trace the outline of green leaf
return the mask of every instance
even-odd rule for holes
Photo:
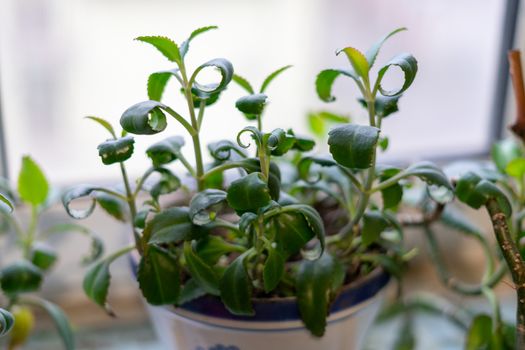
[[[253,286],[245,265],[245,261],[248,255],[252,253],[252,250],[248,250],[233,261],[226,269],[220,281],[219,286],[221,299],[226,307],[232,314],[239,315],[253,316],[254,312],[251,300]]]
[[[189,214],[190,218],[194,224],[201,226],[209,223],[214,220],[215,213],[213,211],[209,212],[208,210],[212,207],[226,200],[226,192],[220,190],[212,189],[208,189],[198,193],[194,196],[190,202],[189,207]]]
[[[255,92],[253,88],[249,82],[244,78],[243,77],[236,74],[234,74],[233,77],[233,81],[238,84],[238,85],[244,89],[250,94],[254,94]]]
[[[189,212],[188,208],[182,207],[174,207],[164,210],[156,215],[147,223],[143,234],[147,242],[151,244],[177,243],[183,240],[189,240],[198,238],[205,234],[205,229],[193,224],[189,216]]]
[[[229,253],[236,252],[244,253],[245,249],[241,246],[239,246],[229,243],[219,236],[209,235],[196,241],[194,248],[197,255],[199,257],[209,265],[212,266],[216,264],[222,256]]]
[[[399,100],[402,95],[400,94],[395,96],[382,96],[380,95],[376,97],[375,104],[375,112],[379,117],[384,118],[396,112],[399,110],[398,105]],[[367,102],[363,99],[359,99],[359,102],[364,106],[362,107],[368,108]]]
[[[295,141],[293,145],[292,149],[297,150],[302,152],[306,152],[310,151],[314,148],[316,143],[313,139],[306,137],[294,135]],[[292,131],[290,130],[287,132],[289,133]]]
[[[21,260],[5,267],[0,270],[0,282],[2,290],[7,294],[14,295],[21,293],[33,292],[39,289],[43,279],[43,275],[40,269],[31,263],[25,260]]]
[[[6,310],[1,308],[0,309],[0,337],[4,336],[5,335],[10,331],[14,324],[14,318],[12,314]]]
[[[208,144],[208,149],[211,155],[215,160],[220,161],[224,161],[232,159],[232,152],[238,156],[237,158],[245,158],[247,157],[244,151],[235,143],[229,140],[222,140]]]
[[[344,70],[328,69],[320,72],[316,79],[316,90],[318,95],[320,99],[326,102],[331,102],[335,101],[335,97],[331,93],[332,87],[334,82],[336,78],[342,75],[352,78],[358,85],[360,84],[359,79],[354,72]]]
[[[186,303],[196,299],[205,295],[206,295],[206,291],[200,287],[196,281],[192,278],[190,278],[185,284],[182,289],[178,302],[179,305],[183,305]]]
[[[389,226],[389,222],[385,219],[381,212],[377,211],[367,211],[363,216],[363,226],[361,234],[362,234],[362,242],[365,247],[370,245],[376,242],[379,238],[381,233]]]
[[[491,155],[493,160],[500,172],[505,173],[507,166],[512,160],[523,157],[523,155],[519,145],[514,140],[509,138],[496,143],[492,147]]]
[[[160,102],[151,100],[138,103],[128,108],[121,117],[120,122],[123,129],[130,133],[137,134],[142,134],[146,135],[159,133],[167,127],[166,117],[162,110],[168,108]]]
[[[85,294],[93,301],[100,306],[103,307],[108,314],[113,316],[114,314],[107,302],[107,298],[111,277],[109,267],[116,259],[126,254],[135,247],[129,247],[116,252],[93,265],[84,276],[83,287]]]
[[[41,269],[42,270],[47,270],[56,262],[57,258],[57,254],[55,250],[50,246],[42,242],[38,242],[33,245],[30,255],[32,264]]]
[[[151,100],[158,101],[160,102],[166,86],[168,82],[172,76],[178,77],[178,69],[173,69],[171,70],[161,71],[153,73],[149,76],[147,86],[148,98]]]
[[[402,31],[404,31],[408,29],[403,27],[395,30],[386,35],[377,42],[368,50],[367,51],[365,55],[370,67],[371,68],[374,64],[377,56],[381,48],[385,41],[389,39],[392,36]]]
[[[341,115],[326,111],[319,111],[317,112],[313,112],[308,114],[308,124],[311,132],[318,137],[324,137],[326,133],[327,128],[327,124],[332,123],[349,123],[351,119],[347,116]]]
[[[205,26],[207,27],[202,27],[195,30],[191,33],[189,38],[182,43],[180,47],[180,54],[183,59],[185,55],[186,55],[189,49],[189,45],[194,38],[201,34],[214,29],[218,29],[218,27],[216,26]]]
[[[102,118],[94,116],[87,116],[86,119],[89,119],[97,123],[103,127],[110,133],[112,137],[116,139],[117,137],[113,127],[108,121]]]
[[[275,162],[270,162],[270,169],[269,173],[268,186],[270,193],[271,198],[276,201],[279,200],[281,189],[281,175],[279,167]],[[255,173],[260,173],[261,169],[259,159],[255,158],[251,158],[242,160],[242,168],[250,174]]]
[[[184,257],[189,271],[192,277],[199,285],[202,288],[208,293],[214,295],[219,295],[219,279],[213,268],[209,265],[194,252],[191,244],[188,240],[184,244]]]
[[[399,180],[411,176],[416,176],[430,185],[439,187],[438,188],[428,192],[434,200],[441,203],[445,203],[451,201],[453,198],[453,188],[444,172],[431,162],[424,161],[413,164],[396,176]],[[436,194],[440,194],[439,198]]]
[[[91,248],[88,254],[83,257],[81,261],[83,265],[87,265],[93,262],[101,257],[104,251],[104,246],[102,241],[100,237],[86,227],[72,223],[60,223],[62,224],[57,224],[46,230],[46,235],[65,233],[75,232],[83,235],[87,237],[91,240]]]
[[[359,169],[366,169],[372,166],[374,158],[375,151],[379,137],[380,130],[376,127],[351,124],[346,124],[332,129],[329,133],[328,143],[330,152],[336,162],[345,167]]]
[[[246,115],[247,119],[252,120],[256,119],[256,116],[262,114],[266,104],[267,100],[267,95],[261,93],[259,94],[255,94],[249,95],[242,97],[236,101],[236,108],[240,111]]]
[[[227,192],[227,201],[230,206],[239,213],[242,213],[247,211],[254,212],[263,207],[269,204],[271,200],[270,193],[267,183],[264,180],[262,174],[257,171],[232,182]]]
[[[347,47],[336,52],[337,55],[344,52],[349,60],[355,72],[364,80],[368,80],[368,75],[370,68],[370,66],[365,56],[358,50],[352,47]]]
[[[393,350],[414,350],[416,347],[416,339],[414,333],[413,326],[411,321],[404,321],[401,329],[395,342]]]
[[[0,194],[0,211],[6,212],[7,213],[11,213],[14,209],[13,205],[9,199],[1,193]]]
[[[127,217],[126,218],[127,210],[127,203],[122,200],[104,192],[95,192],[95,197],[96,201],[99,205],[105,211],[114,218],[120,221],[125,222]]]
[[[155,171],[160,174],[160,179],[151,187],[150,192],[151,196],[156,200],[158,200],[159,196],[166,194],[171,193],[177,190],[181,187],[181,180],[174,174],[169,170],[165,168],[156,168]]]
[[[314,183],[320,180],[320,174],[317,174],[318,176],[312,180],[310,177],[311,173],[310,168],[314,164],[324,167],[328,167],[337,166],[337,163],[331,159],[324,157],[310,156],[306,156],[300,160],[297,166],[298,168],[299,177],[304,180],[310,183]]]
[[[108,140],[98,145],[99,156],[101,157],[103,164],[108,165],[116,163],[124,162],[132,156],[134,149],[134,141],[133,137],[129,136],[125,136],[125,137],[113,140]]]
[[[263,272],[264,289],[267,294],[276,288],[284,274],[285,265],[285,261],[282,255],[275,249],[269,245],[266,249],[267,249],[268,255],[264,265]]]
[[[167,59],[180,65],[182,61],[181,54],[177,45],[177,44],[170,39],[166,37],[158,36],[142,36],[135,39],[136,40],[141,41],[152,45],[166,57]]]
[[[53,321],[58,332],[62,340],[63,345],[65,350],[74,350],[75,348],[74,332],[73,331],[65,313],[56,305],[46,300],[40,298],[34,297],[29,298],[25,298],[21,300],[22,303],[40,307],[46,311]]]
[[[511,204],[503,192],[500,191],[497,186],[489,181],[484,179],[472,172],[468,172],[459,179],[456,186],[456,195],[459,200],[465,203],[473,208],[477,209],[486,204],[489,199],[495,199],[498,203],[504,214],[508,217],[510,217],[512,210]]]
[[[488,349],[491,341],[492,335],[492,320],[490,316],[486,315],[479,315],[474,318],[468,332],[465,345],[465,350],[471,350]]]
[[[46,201],[49,191],[49,185],[45,176],[40,167],[36,164],[32,158],[28,156],[24,156],[22,159],[22,164],[18,179],[18,192],[20,197],[23,201],[35,206],[41,205]]]
[[[505,171],[507,174],[515,178],[520,181],[522,180],[525,174],[525,158],[516,158],[518,159],[514,159],[507,164]]]
[[[264,93],[269,84],[278,76],[283,72],[292,67],[292,65],[289,65],[282,67],[271,73],[264,81],[260,89],[260,93]]]
[[[379,90],[383,96],[395,96],[399,95],[409,88],[413,82],[415,78],[418,68],[417,60],[410,54],[405,53],[396,56],[392,59],[384,66],[379,70],[376,84],[377,84]],[[404,81],[403,85],[400,89],[396,90],[387,91],[382,87],[381,82],[383,78],[386,73],[392,66],[397,66],[403,71],[404,75]]]
[[[233,67],[231,63],[227,60],[222,58],[218,58],[209,61],[203,64],[196,69],[192,76],[190,80],[193,84],[192,88],[197,90],[200,98],[204,98],[205,95],[210,95],[215,94],[225,89],[232,79],[233,77]],[[198,75],[200,71],[207,67],[214,67],[219,70],[221,75],[221,79],[219,83],[213,83],[205,85],[201,85],[195,80]]]
[[[141,260],[139,266],[137,276],[138,283],[143,295],[148,302],[153,305],[161,305],[176,304],[178,300],[180,292],[180,270],[177,258],[166,250],[155,245],[151,245],[145,251],[144,255]]]
[[[301,262],[297,275],[296,284],[298,305],[302,320],[307,328],[314,336],[321,337],[325,332],[326,324],[326,320],[329,310],[330,304],[333,300],[337,291],[342,283],[341,274],[342,269],[339,263],[329,254],[324,254],[318,259],[313,261],[305,260]]]
[[[482,231],[471,219],[467,218],[460,209],[454,206],[446,205],[440,217],[440,221],[445,225],[452,228],[468,234],[479,236]]]
[[[104,190],[104,188],[96,186],[90,185],[80,185],[75,187],[71,188],[64,192],[62,198],[62,202],[65,209],[68,214],[72,217],[76,219],[83,219],[89,216],[94,210],[96,203],[96,191],[100,190]],[[83,198],[84,197],[90,197],[91,201],[90,205],[86,208],[81,210],[79,209],[74,209],[70,207],[71,202],[77,199]]]
[[[308,223],[304,217],[297,213],[284,213],[277,216],[274,221],[274,225],[276,233],[277,248],[286,253],[286,255],[290,256],[300,251],[315,235],[308,225]]]

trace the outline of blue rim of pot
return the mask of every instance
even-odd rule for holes
[[[301,319],[296,298],[292,297],[258,298],[253,298],[252,302],[255,313],[255,316],[241,316],[230,313],[226,308],[219,297],[211,295],[205,295],[178,306],[176,308],[191,312],[205,316],[229,320],[265,322],[294,321]],[[354,307],[371,299],[384,289],[392,277],[386,271],[381,268],[377,268],[370,273],[344,286],[331,305],[330,314],[333,314]],[[130,264],[134,277],[138,266],[134,257],[130,255]]]

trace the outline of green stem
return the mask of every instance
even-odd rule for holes
[[[200,177],[203,181],[209,177],[217,173],[222,172],[229,169],[238,168],[242,168],[244,164],[240,162],[227,162],[229,163],[224,163],[209,170]]]
[[[258,130],[262,132],[262,114],[258,114],[257,117],[257,126]]]
[[[192,177],[196,178],[197,176],[196,172],[192,165],[190,164],[182,153],[179,153],[178,156],[179,159],[184,166],[188,171]]]
[[[198,132],[196,128],[189,123],[179,114],[175,111],[169,107],[165,106],[164,108],[166,112],[167,112],[175,118],[188,132],[191,136],[195,135]]]
[[[137,196],[142,189],[144,184],[147,179],[155,170],[155,168],[154,167],[150,167],[143,175],[138,182],[135,190],[132,195],[133,200],[135,200]]]
[[[364,214],[369,202],[371,189],[375,179],[375,167],[377,150],[375,147],[374,149],[371,162],[372,166],[368,169],[364,186],[363,191],[360,196],[354,217],[351,219],[350,223],[351,227],[356,226]],[[370,89],[367,83],[366,88],[366,93],[365,95],[367,102],[370,126],[375,126],[375,95],[370,94]],[[342,237],[345,238],[354,230],[350,230],[342,233]]]
[[[180,69],[184,85],[184,91],[186,99],[191,120],[191,124],[195,132],[192,136],[192,140],[194,148],[196,167],[196,172],[197,190],[201,192],[204,188],[204,182],[202,176],[204,172],[204,168],[202,154],[200,139],[200,132],[199,123],[196,117],[195,112],[191,91],[191,87],[188,80],[184,63],[181,64]]]
[[[103,192],[110,195],[120,199],[124,201],[127,201],[127,197],[115,191],[113,191],[109,189],[103,188],[98,188],[98,186],[95,190],[99,192]]]
[[[24,255],[26,259],[30,259],[32,245],[35,238],[37,225],[38,223],[38,210],[37,206],[33,205],[31,207],[31,218],[29,227],[24,242]]]
[[[204,114],[205,109],[206,105],[206,101],[205,100],[201,100],[199,105],[198,122],[198,130],[200,131],[202,125]]]
[[[131,217],[130,222],[135,242],[135,246],[140,253],[142,253],[142,247],[139,234],[136,230],[134,225],[136,214],[136,210],[135,197],[133,192],[132,192],[127,173],[125,166],[123,162],[119,163],[127,197],[126,201],[127,201],[130,212]]]
[[[525,262],[522,257],[518,248],[513,239],[509,229],[506,216],[501,209],[497,201],[491,198],[486,202],[486,207],[491,219],[493,227],[497,240],[510,271],[516,289],[517,299],[516,332],[516,341],[517,349],[525,349]]]
[[[460,294],[467,295],[479,295],[483,294],[483,290],[487,288],[491,288],[495,286],[501,281],[507,270],[506,264],[501,264],[498,269],[494,272],[494,263],[488,242],[476,235],[475,237],[479,240],[486,256],[486,266],[484,275],[480,284],[468,284],[458,280],[450,275],[449,271],[446,267],[441,255],[439,254],[440,250],[437,241],[433,232],[429,227],[425,227],[424,231],[426,236],[429,249],[430,257],[436,267],[437,274],[443,284],[452,290]]]

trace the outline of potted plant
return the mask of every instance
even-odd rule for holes
[[[189,72],[185,60],[190,44],[197,36],[216,27],[196,29],[180,46],[166,37],[144,36],[136,39],[153,46],[175,65],[174,69],[152,73],[148,80],[148,101],[137,103],[126,110],[119,121],[124,131],[119,134],[109,122],[101,118],[91,117],[109,132],[111,138],[97,146],[103,164],[119,166],[123,181],[121,188],[81,185],[68,190],[62,198],[66,211],[76,219],[85,218],[93,212],[98,194],[102,192],[114,197],[115,203],[109,214],[129,220],[134,243],[95,263],[86,274],[83,287],[90,298],[113,314],[107,302],[111,262],[131,252],[139,288],[150,307],[155,325],[169,348],[199,349],[265,349],[269,347],[297,349],[351,349],[360,346],[365,328],[370,324],[391,274],[398,275],[405,261],[413,254],[402,248],[402,231],[395,214],[409,178],[417,177],[429,184],[429,193],[438,200],[449,199],[452,188],[443,172],[430,162],[415,164],[405,169],[377,164],[377,148],[386,148],[388,141],[381,134],[382,120],[398,110],[398,100],[413,82],[417,71],[417,62],[411,54],[397,55],[373,75],[371,71],[381,46],[388,38],[404,29],[395,30],[373,45],[365,54],[350,46],[339,51],[349,60],[348,69],[326,69],[317,76],[316,85],[318,96],[326,102],[333,101],[331,87],[338,76],[346,76],[354,81],[361,95],[360,101],[368,112],[368,125],[344,124],[331,130],[328,139],[331,156],[316,156],[310,153],[314,146],[314,141],[283,129],[268,131],[263,128],[263,113],[268,100],[266,88],[288,65],[269,75],[257,93],[246,79],[234,74],[232,64],[226,59],[212,59]],[[236,106],[254,125],[245,126],[237,135],[237,142],[226,140],[207,145],[213,162],[205,165],[200,131],[205,124],[205,113],[219,98],[233,80],[249,93],[236,101]],[[185,142],[181,136],[172,136],[149,147],[146,152],[152,164],[134,184],[127,175],[125,163],[134,153],[134,140],[130,134],[147,135],[161,133],[172,117],[190,137],[195,159],[193,163],[180,152]],[[172,77],[179,85],[187,105],[176,110],[160,102],[167,83]],[[402,88],[389,92],[380,84],[386,73],[396,66],[405,74]],[[198,82],[199,72],[208,67],[215,67],[221,75],[218,83],[203,85]],[[181,180],[167,165],[179,161],[187,171],[190,181]],[[159,197],[182,191],[175,205],[162,206]],[[71,202],[86,197],[92,201],[86,210],[72,209]],[[245,137],[251,137],[253,154],[248,156],[250,144]]]
[[[40,227],[40,219],[47,209],[59,199],[60,195],[52,191],[44,174],[35,161],[30,156],[24,156],[18,178],[16,191],[11,188],[7,180],[1,178],[0,185],[1,199],[0,212],[0,230],[4,235],[4,241],[8,244],[4,253],[7,261],[3,261],[0,270],[0,287],[4,296],[3,303],[4,309],[0,309],[0,322],[2,335],[7,333],[6,348],[15,349],[26,343],[34,328],[35,320],[33,312],[33,308],[40,308],[46,311],[52,319],[62,340],[65,349],[74,349],[74,336],[70,325],[66,316],[58,306],[34,294],[40,290],[46,274],[51,270],[58,258],[56,250],[47,242],[54,236],[74,232],[88,236],[93,242],[89,255],[84,258],[83,262],[87,264],[98,259],[102,252],[102,241],[87,228],[73,223],[60,223],[44,228]],[[11,215],[15,204],[20,210],[20,215]],[[13,241],[16,247],[16,254],[12,253],[12,245]]]

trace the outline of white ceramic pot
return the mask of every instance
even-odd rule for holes
[[[252,317],[242,317],[231,315],[224,307],[218,298],[211,296],[205,296],[178,307],[158,307],[148,306],[155,329],[166,350],[184,350],[356,350],[361,349],[366,331],[372,323],[384,298],[386,286],[391,277],[382,270],[376,270],[368,276],[345,287],[332,306],[325,335],[321,338],[315,338],[305,329],[301,322],[295,298],[284,298],[267,300],[257,299],[253,302],[256,315]]]

